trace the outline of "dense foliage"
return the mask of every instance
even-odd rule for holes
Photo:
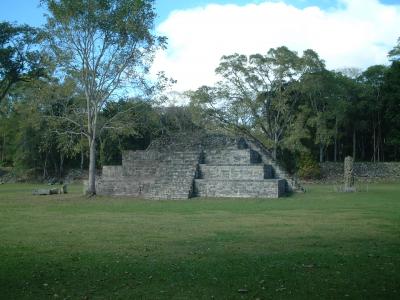
[[[256,54],[248,56],[236,54],[223,57],[216,72],[223,79],[214,86],[204,86],[188,93],[192,107],[198,111],[215,126],[221,126],[228,130],[246,135],[259,141],[271,150],[271,155],[279,160],[286,160],[287,165],[297,164],[305,154],[311,154],[314,160],[321,162],[327,160],[338,161],[351,154],[356,160],[380,162],[400,159],[400,117],[400,64],[397,46],[388,54],[391,61],[390,66],[379,65],[371,66],[364,71],[353,69],[331,71],[326,69],[324,61],[312,50],[305,50],[301,56],[285,47],[273,48],[265,55]]]
[[[326,69],[324,62],[314,50],[306,50],[301,55],[285,47],[270,49],[266,55],[256,54],[248,56],[237,54],[222,57],[220,65],[216,70],[222,80],[214,86],[204,86],[186,93],[190,100],[189,106],[161,106],[152,101],[152,93],[126,97],[127,84],[132,83],[136,87],[145,82],[136,72],[146,71],[149,61],[144,56],[130,62],[132,66],[116,76],[121,83],[108,91],[98,85],[110,79],[105,72],[118,71],[114,61],[99,62],[99,71],[90,70],[91,66],[81,69],[70,47],[64,45],[60,36],[46,45],[39,43],[45,33],[68,30],[66,23],[80,21],[79,12],[73,20],[59,13],[64,9],[75,9],[70,7],[54,6],[53,18],[44,30],[1,22],[0,76],[2,97],[0,104],[0,166],[6,166],[42,177],[62,177],[67,169],[74,168],[86,169],[89,165],[90,145],[95,145],[96,166],[119,163],[123,149],[145,149],[155,137],[180,131],[194,131],[200,129],[225,130],[250,136],[264,144],[278,160],[282,160],[291,171],[297,171],[305,177],[318,177],[318,162],[343,160],[346,155],[353,155],[357,161],[398,161],[400,157],[400,75],[399,42],[389,53],[390,64],[372,66],[363,71],[351,69],[331,71]],[[118,28],[102,23],[99,15],[93,28],[100,28],[100,35],[110,30],[111,39],[117,38],[113,33],[122,38],[121,43],[130,42],[124,39],[125,32],[113,32]],[[150,6],[145,6],[141,20],[133,18],[132,22],[145,22],[144,28],[148,29],[147,18],[154,17]],[[164,45],[164,41],[145,35],[151,49]],[[100,88],[93,95],[104,95],[94,99],[87,90],[93,86]],[[88,143],[88,136],[93,129],[97,130],[93,144]],[[107,13],[116,7],[100,7],[97,11]],[[63,3],[59,1],[44,1],[50,6]],[[109,79],[101,80],[100,72]],[[118,53],[123,60],[124,52]],[[159,81],[160,86],[167,83]]]
[[[34,78],[42,77],[46,75],[45,69],[43,67],[43,63],[45,63],[45,55],[39,51],[37,47],[42,38],[40,30],[26,25],[19,26],[6,22],[0,22],[0,103],[7,95],[12,86],[19,82],[23,81],[26,82]]]

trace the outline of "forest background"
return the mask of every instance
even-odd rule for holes
[[[284,46],[272,48],[266,53],[248,55],[228,53],[222,57],[216,73],[221,80],[216,84],[181,93],[164,93],[174,81],[161,75],[158,81],[145,76],[152,58],[147,56],[140,66],[140,79],[134,87],[126,85],[101,105],[98,118],[101,129],[95,139],[96,167],[120,163],[122,150],[145,149],[151,141],[161,136],[201,130],[240,134],[256,139],[271,151],[271,155],[283,162],[292,173],[298,173],[305,177],[318,176],[318,162],[331,161],[342,161],[346,155],[352,155],[357,161],[398,161],[400,156],[400,40],[388,54],[389,65],[374,65],[364,70],[353,68],[345,68],[338,70],[328,70],[323,59],[313,50],[309,49],[300,54]],[[61,68],[68,56],[50,51],[48,34],[51,30],[51,22],[41,28],[2,22],[0,30],[0,166],[35,179],[61,178],[71,169],[85,170],[89,166],[90,149],[85,132],[89,122],[83,116],[87,111],[85,89],[76,73]],[[148,5],[144,25],[147,30],[151,30],[155,15],[151,1],[141,1]],[[167,45],[162,36],[154,36],[150,46],[163,47]],[[181,98],[187,99],[187,105],[171,105]]]

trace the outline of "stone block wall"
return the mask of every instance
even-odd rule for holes
[[[400,162],[379,162],[375,163],[371,162],[354,162],[353,169],[356,180],[361,181],[384,180],[400,180]],[[327,162],[320,164],[322,177],[324,180],[341,182],[343,181],[344,167],[343,162]]]

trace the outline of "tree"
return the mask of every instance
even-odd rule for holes
[[[108,102],[101,114],[101,119],[108,120],[116,116],[111,128],[106,127],[100,138],[100,162],[103,164],[121,164],[122,156],[121,154],[123,149],[145,149],[150,143],[152,138],[158,135],[160,128],[159,116],[148,101],[140,99],[125,99],[113,102]]]
[[[334,133],[333,126],[331,126],[333,115],[331,110],[333,107],[332,103],[335,99],[332,96],[334,82],[333,78],[333,74],[325,69],[325,64],[323,60],[319,58],[318,54],[312,50],[306,50],[303,55],[302,60],[305,71],[300,79],[300,89],[305,99],[305,104],[302,110],[304,112],[308,112],[307,122],[309,126],[311,126],[314,132],[314,143],[319,146],[319,162],[323,162],[325,149],[331,144]]]
[[[99,119],[99,114],[108,102],[120,97],[127,88],[131,91],[136,91],[145,84],[144,75],[148,70],[156,49],[165,45],[165,38],[155,36],[151,31],[154,22],[155,14],[152,0],[42,0],[50,13],[47,23],[47,32],[51,50],[61,71],[76,78],[85,96],[86,104],[76,115],[64,116],[76,129],[77,133],[87,136],[89,147],[89,177],[87,194],[95,195],[96,140],[105,127],[110,127],[110,121],[117,119],[116,115],[100,124]],[[85,128],[81,127],[79,120],[85,113]]]
[[[46,70],[44,67],[46,59],[37,47],[40,42],[41,34],[38,29],[25,25],[18,26],[7,22],[0,22],[0,104],[6,96],[12,86],[18,82],[25,81],[29,81],[35,78],[41,77],[46,75]]]
[[[354,160],[357,158],[357,137],[360,128],[363,128],[363,120],[360,115],[362,109],[361,86],[355,74],[359,74],[357,69],[351,69],[356,71],[349,74],[347,71],[337,73],[336,78],[338,87],[337,96],[340,100],[339,104],[335,110],[335,117],[341,120],[343,127],[343,134],[351,138],[351,143],[347,144],[352,145],[351,150],[347,149],[345,152],[350,152]]]
[[[348,89],[346,88],[350,79],[344,76],[340,73],[332,72],[334,84],[332,94],[333,100],[331,103],[331,111],[334,119],[333,148],[333,160],[336,162],[340,156],[340,141],[343,137],[344,133],[343,130],[343,126],[346,122],[346,113],[350,104],[347,99],[347,95]]]
[[[400,113],[400,42],[400,37],[397,44],[389,53],[389,57],[392,62],[391,66],[386,71],[383,89],[385,101],[385,105],[384,118],[386,125],[385,129],[387,145],[391,147],[390,151],[387,152],[391,159],[399,159],[400,149],[400,118],[398,117]]]
[[[277,158],[278,149],[285,144],[285,139],[289,137],[288,131],[296,124],[296,112],[298,108],[300,96],[298,85],[298,80],[303,72],[308,72],[300,57],[294,52],[285,47],[279,47],[274,49],[270,49],[266,55],[255,54],[248,57],[244,55],[236,54],[222,57],[220,64],[216,71],[223,79],[214,88],[208,87],[202,87],[190,95],[192,100],[202,106],[224,126],[256,139],[270,149],[273,158]]]
[[[368,123],[372,124],[373,157],[373,161],[381,161],[384,157],[384,134],[383,130],[384,120],[384,111],[385,105],[383,95],[383,88],[385,81],[385,75],[387,71],[387,67],[382,65],[374,65],[376,66],[371,66],[364,71],[358,80],[363,84],[363,90],[364,94],[363,97],[366,109],[363,115],[367,115],[369,118]]]
[[[388,55],[390,60],[393,62],[398,61],[400,60],[400,36],[397,41],[397,45],[395,45],[393,49],[389,51]]]

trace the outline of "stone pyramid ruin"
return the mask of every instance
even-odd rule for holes
[[[294,183],[282,169],[271,159],[266,151],[254,142],[241,138],[234,138],[222,135],[193,134],[162,138],[153,142],[146,151],[124,151],[122,157],[122,166],[103,166],[102,175],[97,181],[96,188],[98,194],[103,195],[133,196],[148,199],[188,199],[194,197],[226,197],[277,198],[282,196],[294,189]]]

